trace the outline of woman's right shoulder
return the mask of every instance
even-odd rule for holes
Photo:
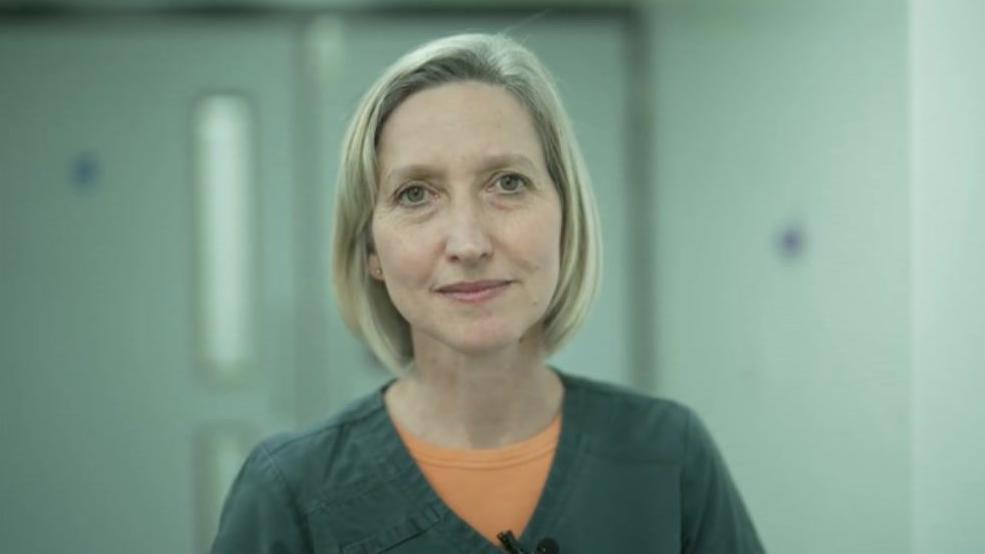
[[[358,446],[368,440],[369,435],[378,434],[387,417],[385,409],[378,397],[378,391],[354,401],[340,411],[325,420],[298,431],[278,433],[262,440],[253,450],[247,462],[252,462],[262,467],[264,472],[281,483],[304,511],[321,501],[315,491],[344,490],[354,476],[360,474],[366,460],[362,459],[363,451]]]
[[[299,432],[277,434],[262,441],[253,449],[243,464],[227,495],[212,549],[213,554],[230,554],[244,552],[312,552],[312,529],[308,519],[319,508],[357,494],[360,479],[367,480],[369,461],[360,445],[371,436],[379,436],[386,413],[377,395],[370,395],[353,403],[326,421]]]

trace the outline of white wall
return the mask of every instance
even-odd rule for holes
[[[719,438],[771,552],[971,554],[985,551],[981,522],[985,520],[985,401],[985,216],[985,3],[974,0],[934,0],[846,2],[719,1],[666,2],[652,9],[655,125],[654,189],[658,391],[696,406]],[[803,233],[800,255],[782,255],[778,237],[791,228]]]
[[[683,400],[698,410],[720,442],[769,550],[780,553],[898,553],[910,551],[910,214],[908,184],[907,6],[902,2],[667,2],[653,9],[655,133],[654,178],[657,393]],[[784,250],[782,237],[788,232],[800,235],[800,251]]]
[[[985,503],[985,401],[985,239],[985,4],[977,0],[913,0],[910,20],[912,51],[911,78],[913,126],[912,142],[913,254],[913,418],[914,552],[957,554],[985,552]]]

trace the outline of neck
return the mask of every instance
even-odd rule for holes
[[[524,440],[545,429],[553,420],[560,408],[563,387],[556,373],[546,366],[540,340],[526,340],[511,348],[480,355],[471,355],[425,346],[424,341],[415,340],[415,367],[409,374],[401,378],[386,391],[385,400],[392,417],[411,434],[421,439],[446,448],[493,448]]]

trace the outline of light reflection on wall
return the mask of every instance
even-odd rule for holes
[[[224,383],[241,380],[246,366],[253,356],[255,322],[252,303],[254,254],[251,243],[252,189],[253,114],[247,101],[239,95],[218,94],[203,98],[196,107],[194,118],[194,139],[196,158],[196,194],[198,210],[199,345],[200,361],[207,369],[210,381]]]

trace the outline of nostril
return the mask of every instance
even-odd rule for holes
[[[464,227],[464,226],[453,230],[447,240],[446,247],[446,251],[449,256],[455,259],[462,260],[467,260],[476,259],[490,256],[492,249],[492,245],[490,240],[483,230],[475,226]]]

